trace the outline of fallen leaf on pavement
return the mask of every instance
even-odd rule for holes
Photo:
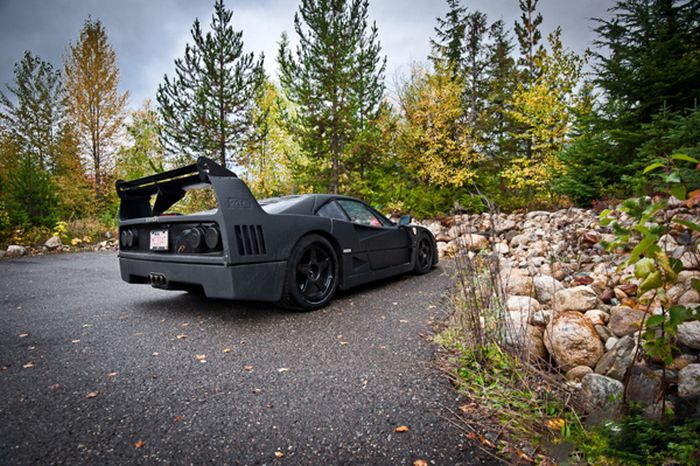
[[[175,422],[181,422],[183,419],[183,417],[179,415],[176,415],[174,419]]]
[[[202,354],[199,354],[195,355],[196,360],[200,362],[201,363],[206,363],[206,355]]]
[[[134,443],[134,447],[138,449],[142,448],[145,444],[145,442],[141,440],[139,440]]]
[[[255,368],[254,367],[253,365],[245,365],[243,369],[246,371],[250,372],[251,371]]]
[[[152,355],[153,356],[157,357],[158,356],[161,354],[158,352],[153,352]]]
[[[466,404],[459,406],[459,410],[465,413],[468,413],[474,410],[475,407],[476,409],[476,404],[474,403],[468,403],[470,404]]]
[[[60,388],[60,384],[56,383],[51,385],[50,384],[49,389],[54,390],[56,390]]]
[[[426,460],[422,459],[418,459],[414,461],[413,466],[428,466],[428,462]]]
[[[27,369],[36,367],[35,366],[35,364],[31,361],[23,365],[23,368]]]
[[[87,392],[86,398],[94,398],[98,396],[99,392],[100,391],[92,391],[88,393]]]
[[[281,451],[276,451],[275,453],[275,457],[280,458],[282,458],[286,455]]]
[[[282,368],[277,369],[277,370],[279,373],[283,373],[289,371],[289,368],[284,367]]]
[[[71,343],[76,344],[80,342],[80,340],[79,339],[75,339],[71,341]]]
[[[403,433],[409,431],[409,427],[405,425],[402,425],[395,428],[395,432],[399,433]]]
[[[481,435],[480,437],[479,435],[479,439],[482,444],[490,448],[496,448],[496,445],[487,438],[485,436]]]
[[[114,377],[118,375],[118,372],[117,371],[113,371],[113,372],[108,373],[108,377]]]
[[[187,335],[183,334],[178,334],[176,337],[177,339],[182,340],[186,339],[187,337]]]
[[[190,325],[189,322],[185,322],[180,325],[182,327],[188,327]]]
[[[30,333],[22,333],[18,335],[19,337],[20,338],[24,338],[30,335],[28,334]]]
[[[346,341],[341,341],[339,342],[341,346],[344,346],[348,344],[348,342]]]
[[[517,450],[516,453],[518,457],[522,460],[527,461],[525,462],[535,463],[534,459],[525,453],[521,450]]]
[[[258,394],[262,393],[262,389],[258,388],[254,388],[251,393]]]
[[[471,432],[470,432],[465,435],[468,437],[468,438],[473,440],[478,438],[478,437],[475,433]]]
[[[231,348],[224,348],[223,351],[223,353],[230,353],[232,351]]]

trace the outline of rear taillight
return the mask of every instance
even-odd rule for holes
[[[120,235],[120,246],[123,248],[131,248],[135,245],[136,241],[136,236],[134,232],[130,229],[123,229]]]
[[[218,228],[215,226],[211,226],[206,229],[205,234],[205,241],[207,248],[211,249],[215,249],[219,246],[220,240],[220,234]]]

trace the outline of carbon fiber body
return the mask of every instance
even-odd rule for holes
[[[364,225],[345,219],[321,216],[318,211],[326,204],[340,200],[356,200],[344,196],[324,195],[308,195],[257,201],[244,182],[234,174],[210,160],[202,157],[194,165],[129,182],[117,181],[117,191],[121,199],[119,228],[121,240],[119,258],[122,279],[130,283],[142,283],[165,289],[199,289],[208,297],[245,300],[278,301],[282,296],[288,261],[295,246],[304,235],[315,234],[323,236],[332,244],[339,261],[339,288],[347,289],[360,284],[412,271],[415,266],[418,235],[429,235],[434,249],[435,242],[431,232],[419,226],[394,224],[381,217],[382,225]],[[218,209],[193,215],[172,216],[163,214],[172,204],[183,197],[186,191],[210,183],[216,195]],[[167,250],[153,250],[150,240],[153,230],[167,236]],[[212,227],[217,227],[220,237],[212,234],[208,243],[202,239]],[[132,238],[126,243],[128,231]],[[152,205],[151,196],[157,196]]]

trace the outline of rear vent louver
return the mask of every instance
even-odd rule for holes
[[[239,256],[263,255],[266,254],[266,249],[262,226],[258,225],[237,225],[235,228],[235,233]]]

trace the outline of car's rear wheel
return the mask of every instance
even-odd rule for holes
[[[417,247],[415,253],[416,257],[415,258],[414,273],[421,274],[425,274],[431,270],[434,262],[434,256],[435,252],[432,241],[430,239],[426,234],[422,234],[418,240]]]
[[[339,280],[339,268],[337,256],[335,250],[328,240],[319,235],[312,234],[303,237],[295,247],[288,261],[284,295],[281,304],[285,307],[292,309],[308,311],[322,308],[330,302],[337,288]]]

